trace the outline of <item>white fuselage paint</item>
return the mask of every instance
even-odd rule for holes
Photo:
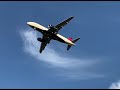
[[[38,28],[44,30],[48,31],[48,28],[45,27],[37,23],[33,22],[27,22],[28,25]]]
[[[71,45],[76,45],[74,43],[65,37],[59,34],[56,34],[57,36],[63,40],[68,44]]]
[[[27,24],[36,28],[40,28],[38,29],[45,31],[43,30],[48,31],[48,28],[45,27],[37,23],[33,22],[27,22]],[[71,41],[69,40],[65,37],[59,34],[57,34],[55,35],[65,41],[66,44],[71,45],[76,45]]]

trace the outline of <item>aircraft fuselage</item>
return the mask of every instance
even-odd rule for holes
[[[61,27],[62,28],[70,22],[72,18],[73,19],[75,17],[72,16],[68,18],[58,24],[54,26],[50,24],[49,23],[48,28],[45,27],[35,22],[27,22],[27,24],[35,30],[42,33],[44,35],[40,38],[39,36],[37,39],[40,43],[41,42],[40,48],[39,51],[41,54],[42,52],[45,48],[47,44],[49,44],[51,40],[55,40],[60,42],[68,44],[67,45],[67,50],[68,50],[72,47],[70,46],[74,46],[75,45],[75,41],[76,43],[80,38],[75,39],[69,38],[71,37],[67,38],[57,33],[60,31]]]
[[[27,24],[34,29],[40,32],[44,35],[48,37],[49,38],[53,39],[54,40],[61,41],[59,42],[65,43],[69,45],[76,45],[74,43],[63,36],[57,33],[58,32],[53,32],[57,29],[53,27],[52,27],[48,29],[49,28],[46,28],[39,24],[34,22],[28,22]],[[44,40],[43,39],[43,41],[44,41]]]
[[[66,43],[64,40],[57,36],[58,34],[52,32],[46,31],[46,32],[42,34],[46,36],[47,36],[47,37],[52,39],[55,40],[59,41],[63,43]]]

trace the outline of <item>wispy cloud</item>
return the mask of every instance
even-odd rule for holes
[[[61,54],[60,53],[59,51],[55,50],[53,50],[55,49],[50,47],[50,44],[46,46],[45,50],[44,50],[41,55],[39,52],[40,44],[41,43],[37,41],[38,36],[36,32],[30,29],[25,30],[21,31],[21,36],[23,40],[24,44],[24,50],[27,54],[28,53],[36,59],[39,60],[56,69],[60,69],[59,70],[60,73],[57,75],[61,76],[74,79],[76,78],[77,79],[87,79],[99,77],[103,77],[103,75],[97,74],[89,71],[92,70],[92,68],[96,67],[99,61],[99,60],[82,59],[73,57],[72,58],[70,57],[65,56]]]
[[[120,79],[118,82],[112,83],[110,87],[108,88],[111,89],[120,89]]]

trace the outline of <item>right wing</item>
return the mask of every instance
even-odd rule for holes
[[[42,53],[42,52],[45,48],[48,43],[50,42],[51,38],[50,38],[46,36],[44,34],[42,40],[43,38],[44,42],[41,42],[41,44],[39,52]]]
[[[57,30],[57,32],[63,27],[69,23],[71,19],[75,18],[73,17],[71,17],[67,19],[60,23],[55,26],[55,27]]]

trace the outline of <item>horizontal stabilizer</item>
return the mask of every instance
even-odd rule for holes
[[[68,45],[67,48],[67,50],[69,50],[71,46],[72,45]]]
[[[73,43],[77,42],[80,38],[76,38],[78,39],[72,40]],[[71,45],[68,45],[67,48],[68,51],[71,47]],[[68,38],[69,40],[73,38]]]
[[[78,38],[72,41],[73,43],[77,42],[80,38]]]

